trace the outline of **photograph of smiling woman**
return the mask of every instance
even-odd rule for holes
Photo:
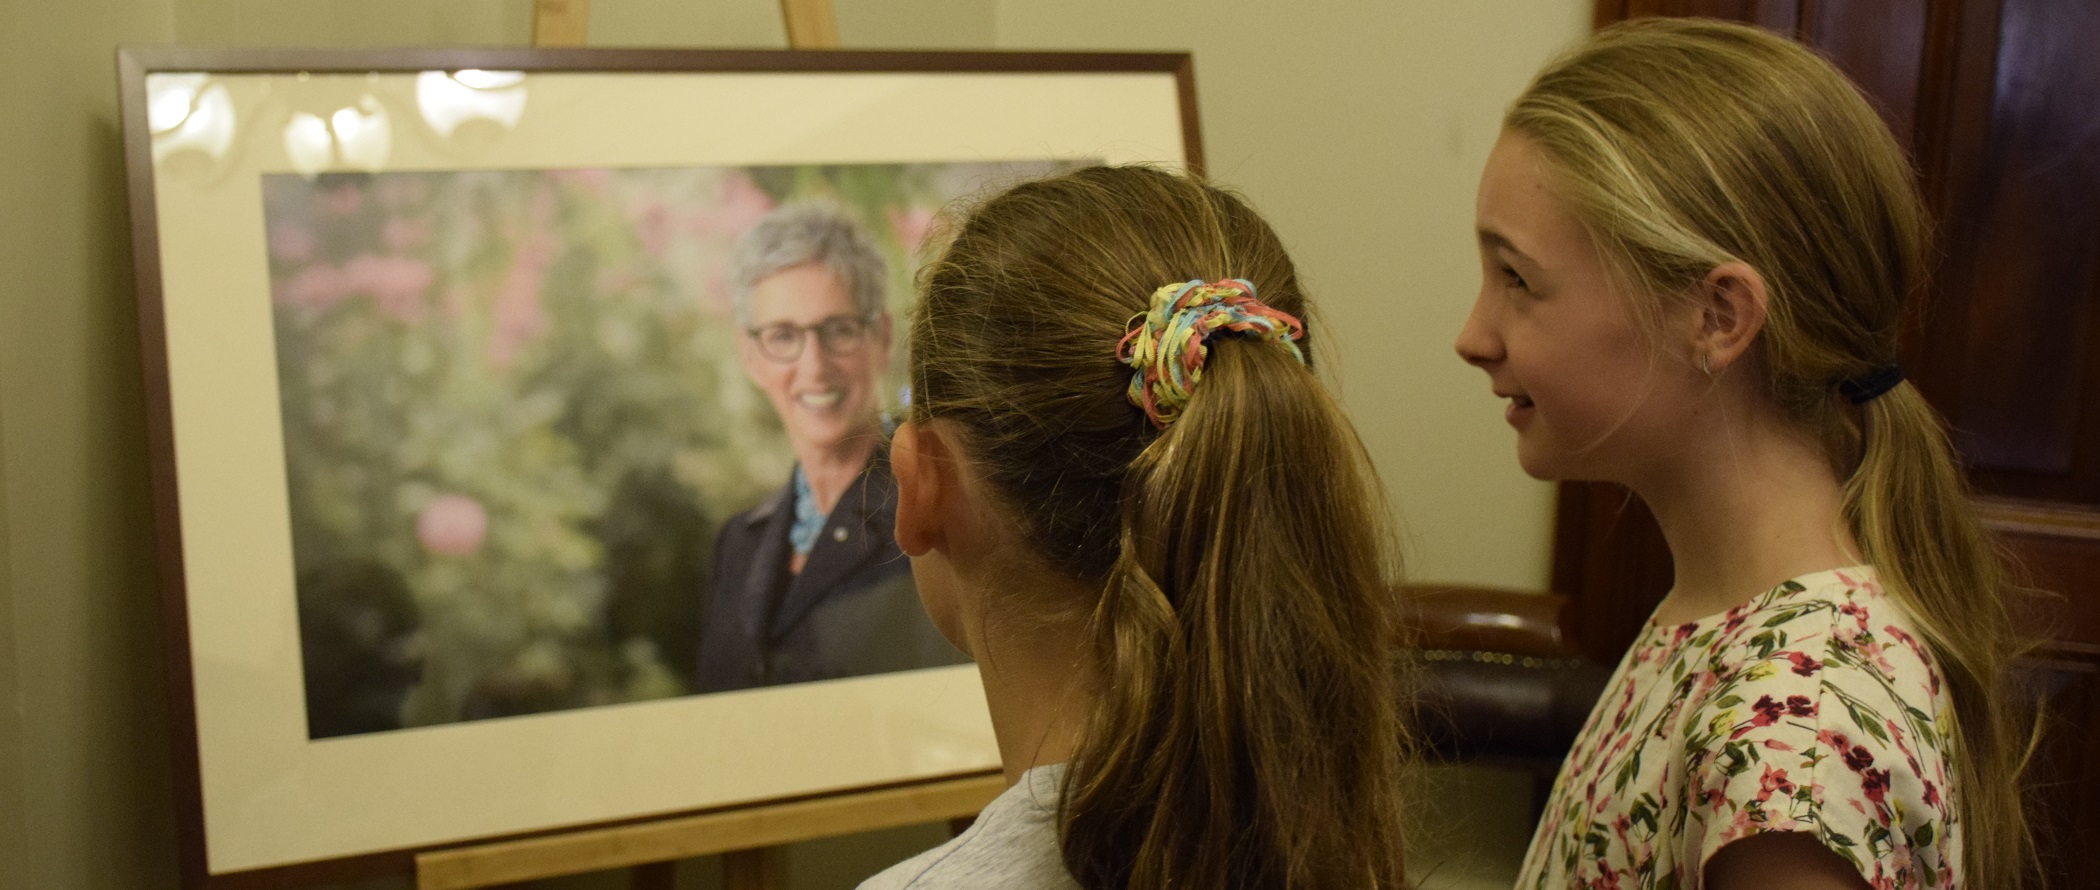
[[[899,405],[898,323],[918,249],[938,211],[960,198],[1059,168],[1054,162],[1007,162],[298,174],[263,177],[281,425],[310,739],[356,735],[949,664],[961,659],[926,622],[888,529],[892,485],[882,455],[883,415]]]
[[[825,200],[784,204],[743,235],[730,259],[731,288],[740,327],[739,355],[744,371],[775,409],[796,457],[791,476],[777,493],[724,523],[718,534],[695,684],[697,691],[711,692],[960,663],[966,658],[943,638],[921,611],[909,567],[894,543],[896,487],[882,447],[886,429],[877,396],[894,340],[885,295],[888,265],[864,227],[842,208]]]

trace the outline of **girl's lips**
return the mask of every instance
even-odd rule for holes
[[[1513,426],[1521,427],[1529,422],[1535,410],[1533,403],[1530,399],[1522,397],[1511,397],[1505,411],[1505,420]]]

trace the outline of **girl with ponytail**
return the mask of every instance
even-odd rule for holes
[[[946,252],[925,270],[910,339],[911,407],[891,446],[899,493],[897,534],[930,615],[948,638],[977,660],[1011,788],[956,840],[877,875],[863,887],[1370,888],[1403,886],[1399,787],[1405,754],[1396,681],[1395,563],[1379,489],[1351,427],[1315,376],[1306,298],[1273,230],[1236,196],[1194,179],[1144,167],[1092,167],[1016,187],[986,202],[958,224]]]
[[[2016,644],[2006,610],[2006,573],[1975,519],[1941,423],[1895,364],[1903,301],[1922,289],[1931,236],[1905,155],[1864,98],[1833,66],[1799,45],[1753,27],[1661,18],[1606,28],[1542,72],[1510,109],[1481,181],[1476,210],[1485,280],[1457,350],[1487,373],[1518,435],[1520,462],[1534,477],[1622,482],[1651,507],[1672,550],[1676,583],[1628,654],[1570,754],[1524,866],[1520,887],[2016,887],[2031,857],[2016,782],[2026,746],[2006,683]]]

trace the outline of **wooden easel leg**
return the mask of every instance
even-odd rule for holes
[[[535,47],[580,47],[586,45],[588,28],[590,0],[535,0],[532,42]]]
[[[631,868],[630,884],[631,890],[675,890],[677,861],[668,861],[637,865]]]
[[[784,890],[786,883],[784,850],[778,846],[727,852],[722,857],[724,890]]]
[[[780,0],[790,48],[797,49],[839,49],[840,45],[834,9],[831,0]]]

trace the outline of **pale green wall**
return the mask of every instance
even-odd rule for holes
[[[318,45],[523,44],[531,30],[528,0],[330,2],[273,0],[7,0],[0,8],[0,194],[0,887],[129,890],[172,886],[174,850],[140,378],[111,53],[118,44]],[[1548,490],[1516,473],[1510,438],[1480,376],[1450,357],[1449,345],[1475,283],[1469,230],[1472,187],[1500,106],[1550,50],[1581,33],[1588,0],[1483,0],[1467,4],[1358,0],[1296,5],[1237,0],[838,0],[842,37],[848,47],[1194,48],[1211,171],[1248,192],[1286,234],[1324,303],[1341,385],[1418,541],[1415,570],[1423,578],[1540,587],[1545,577]],[[594,0],[595,45],[780,46],[784,39],[773,0]],[[939,829],[920,829],[804,846],[792,861],[798,887],[844,886],[856,874],[930,843]],[[616,886],[604,876],[561,886]]]
[[[0,594],[0,653],[8,657],[0,735],[6,820],[0,827],[0,866],[19,886],[45,888],[151,887],[163,884],[173,853],[164,717],[158,686],[156,591],[151,581],[140,374],[114,102],[113,44],[169,40],[174,20],[165,0],[78,0],[66,3],[9,2],[0,27],[0,253],[0,483],[6,588]]]

